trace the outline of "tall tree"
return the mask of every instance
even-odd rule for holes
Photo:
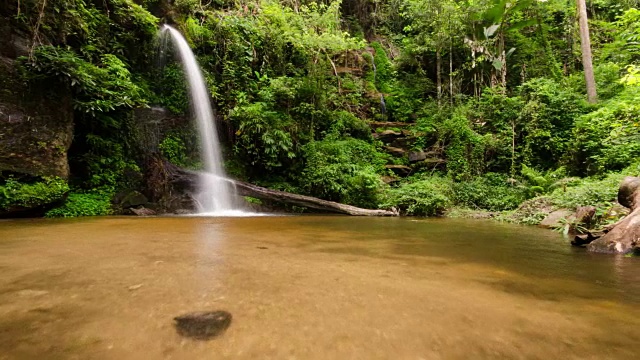
[[[579,21],[581,42],[582,60],[586,84],[588,100],[591,104],[597,102],[597,95],[592,62],[592,56],[587,14],[585,0],[576,0],[577,4]]]

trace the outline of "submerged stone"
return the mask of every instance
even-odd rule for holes
[[[200,340],[206,340],[211,339],[223,333],[229,326],[233,317],[229,312],[222,310],[207,312],[195,312],[182,315],[174,318],[176,322],[175,325],[178,333],[183,336]]]

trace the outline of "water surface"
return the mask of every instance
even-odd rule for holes
[[[635,359],[640,338],[640,261],[636,258],[594,255],[570,247],[565,239],[551,231],[484,221],[439,219],[324,217],[289,217],[223,218],[94,218],[67,220],[22,220],[0,221],[0,359],[427,359]],[[220,309],[233,313],[233,321],[225,335],[207,342],[182,339],[173,329],[172,318],[185,312]]]

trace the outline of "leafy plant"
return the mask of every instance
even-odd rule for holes
[[[170,135],[162,140],[159,145],[159,149],[165,158],[174,164],[180,166],[185,167],[187,161],[186,146],[183,140],[176,136]]]
[[[387,193],[386,197],[379,207],[383,208],[396,208],[406,215],[413,216],[438,216],[443,215],[446,209],[451,203],[452,190],[450,180],[440,177],[435,176],[418,180],[416,179],[409,183],[405,183],[398,187],[390,189]]]
[[[298,179],[301,188],[307,193],[324,199],[341,202],[363,207],[376,208],[382,184],[378,174],[386,162],[386,157],[378,152],[374,146],[361,140],[351,139],[342,140],[326,139],[322,141],[311,142],[303,147],[305,166]]]
[[[52,218],[59,217],[70,217],[93,216],[109,215],[112,211],[111,206],[111,199],[113,194],[109,191],[97,189],[89,192],[74,192],[70,193],[65,202],[59,207],[49,210],[44,216]]]
[[[482,209],[492,211],[512,210],[519,206],[523,201],[527,199],[527,191],[518,186],[505,175],[493,173],[489,173],[471,180],[453,184],[453,199],[457,205],[474,209]]]
[[[43,177],[35,181],[24,182],[15,177],[9,176],[0,185],[0,210],[9,210],[13,208],[30,208],[51,203],[60,200],[70,190],[66,180],[58,177]]]

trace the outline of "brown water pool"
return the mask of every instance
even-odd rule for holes
[[[640,258],[594,255],[570,247],[567,240],[551,231],[486,221],[439,219],[324,217],[293,216],[244,218],[91,218],[68,220],[22,220],[0,221],[0,359],[548,359],[640,359]],[[210,341],[191,340],[177,335],[172,318],[190,311],[228,310],[234,318],[226,333]]]

